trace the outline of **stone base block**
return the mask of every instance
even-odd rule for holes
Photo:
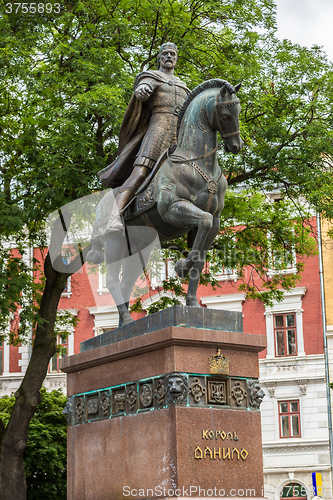
[[[80,354],[62,359],[62,368],[68,375],[69,408],[68,449],[68,500],[156,500],[187,497],[196,498],[262,498],[263,478],[260,414],[251,390],[258,376],[258,353],[265,348],[265,337],[235,331],[230,315],[213,313],[214,325],[226,323],[225,330],[208,329],[210,314],[205,312],[200,326],[200,312],[195,315],[191,327],[191,316],[186,311],[186,326],[181,326],[181,310],[175,317],[169,314],[169,322],[178,325],[141,333],[117,342],[110,334],[105,337],[105,346],[96,341]],[[222,372],[211,373],[211,359],[222,355],[229,360],[229,364],[224,364]]]
[[[68,462],[70,481],[69,499],[80,499],[119,500],[125,498],[165,498],[173,488],[178,489],[181,495],[185,489],[193,495],[215,492],[215,496],[231,496],[239,490],[248,491],[248,496],[260,496],[263,483],[260,428],[260,413],[244,410],[205,408],[172,407],[154,411],[68,427]]]

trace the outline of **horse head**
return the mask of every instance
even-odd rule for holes
[[[239,84],[234,87],[228,82],[224,82],[224,83],[217,94],[215,104],[215,126],[220,133],[224,142],[225,151],[236,154],[240,152],[244,143],[240,136],[239,123],[239,116],[241,109],[240,102],[236,95],[236,94],[242,84]]]

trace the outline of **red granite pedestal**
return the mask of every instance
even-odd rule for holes
[[[70,405],[68,436],[68,500],[99,500],[196,498],[263,497],[263,478],[260,412],[251,405],[249,380],[258,378],[258,353],[265,348],[265,338],[259,335],[186,326],[169,326],[165,328],[160,329],[88,350],[62,360],[62,370],[68,374],[68,393]],[[210,374],[208,358],[215,354],[218,347],[229,360],[229,375]],[[172,383],[183,392],[172,393]]]

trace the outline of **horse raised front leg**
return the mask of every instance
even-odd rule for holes
[[[173,203],[163,215],[165,221],[178,227],[197,227],[198,229],[192,249],[185,259],[181,259],[176,263],[175,268],[176,273],[181,277],[186,276],[190,271],[190,280],[186,304],[190,306],[199,306],[196,296],[196,291],[201,273],[204,265],[206,255],[205,246],[208,235],[211,233],[213,225],[213,216],[209,213],[202,210],[194,205],[190,202],[185,200],[180,200]]]
[[[198,229],[192,249],[185,259],[181,259],[176,263],[175,268],[176,273],[181,277],[185,277],[195,264],[198,271],[202,262],[204,262],[205,257],[202,253],[207,237],[211,230],[213,225],[213,216],[209,213],[202,210],[194,205],[190,202],[184,200],[173,203],[166,214],[165,213],[163,219],[177,227],[197,227]]]

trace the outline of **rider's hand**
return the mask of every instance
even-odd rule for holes
[[[145,101],[149,98],[152,92],[152,90],[149,85],[145,84],[143,84],[138,86],[134,93],[138,100]]]

